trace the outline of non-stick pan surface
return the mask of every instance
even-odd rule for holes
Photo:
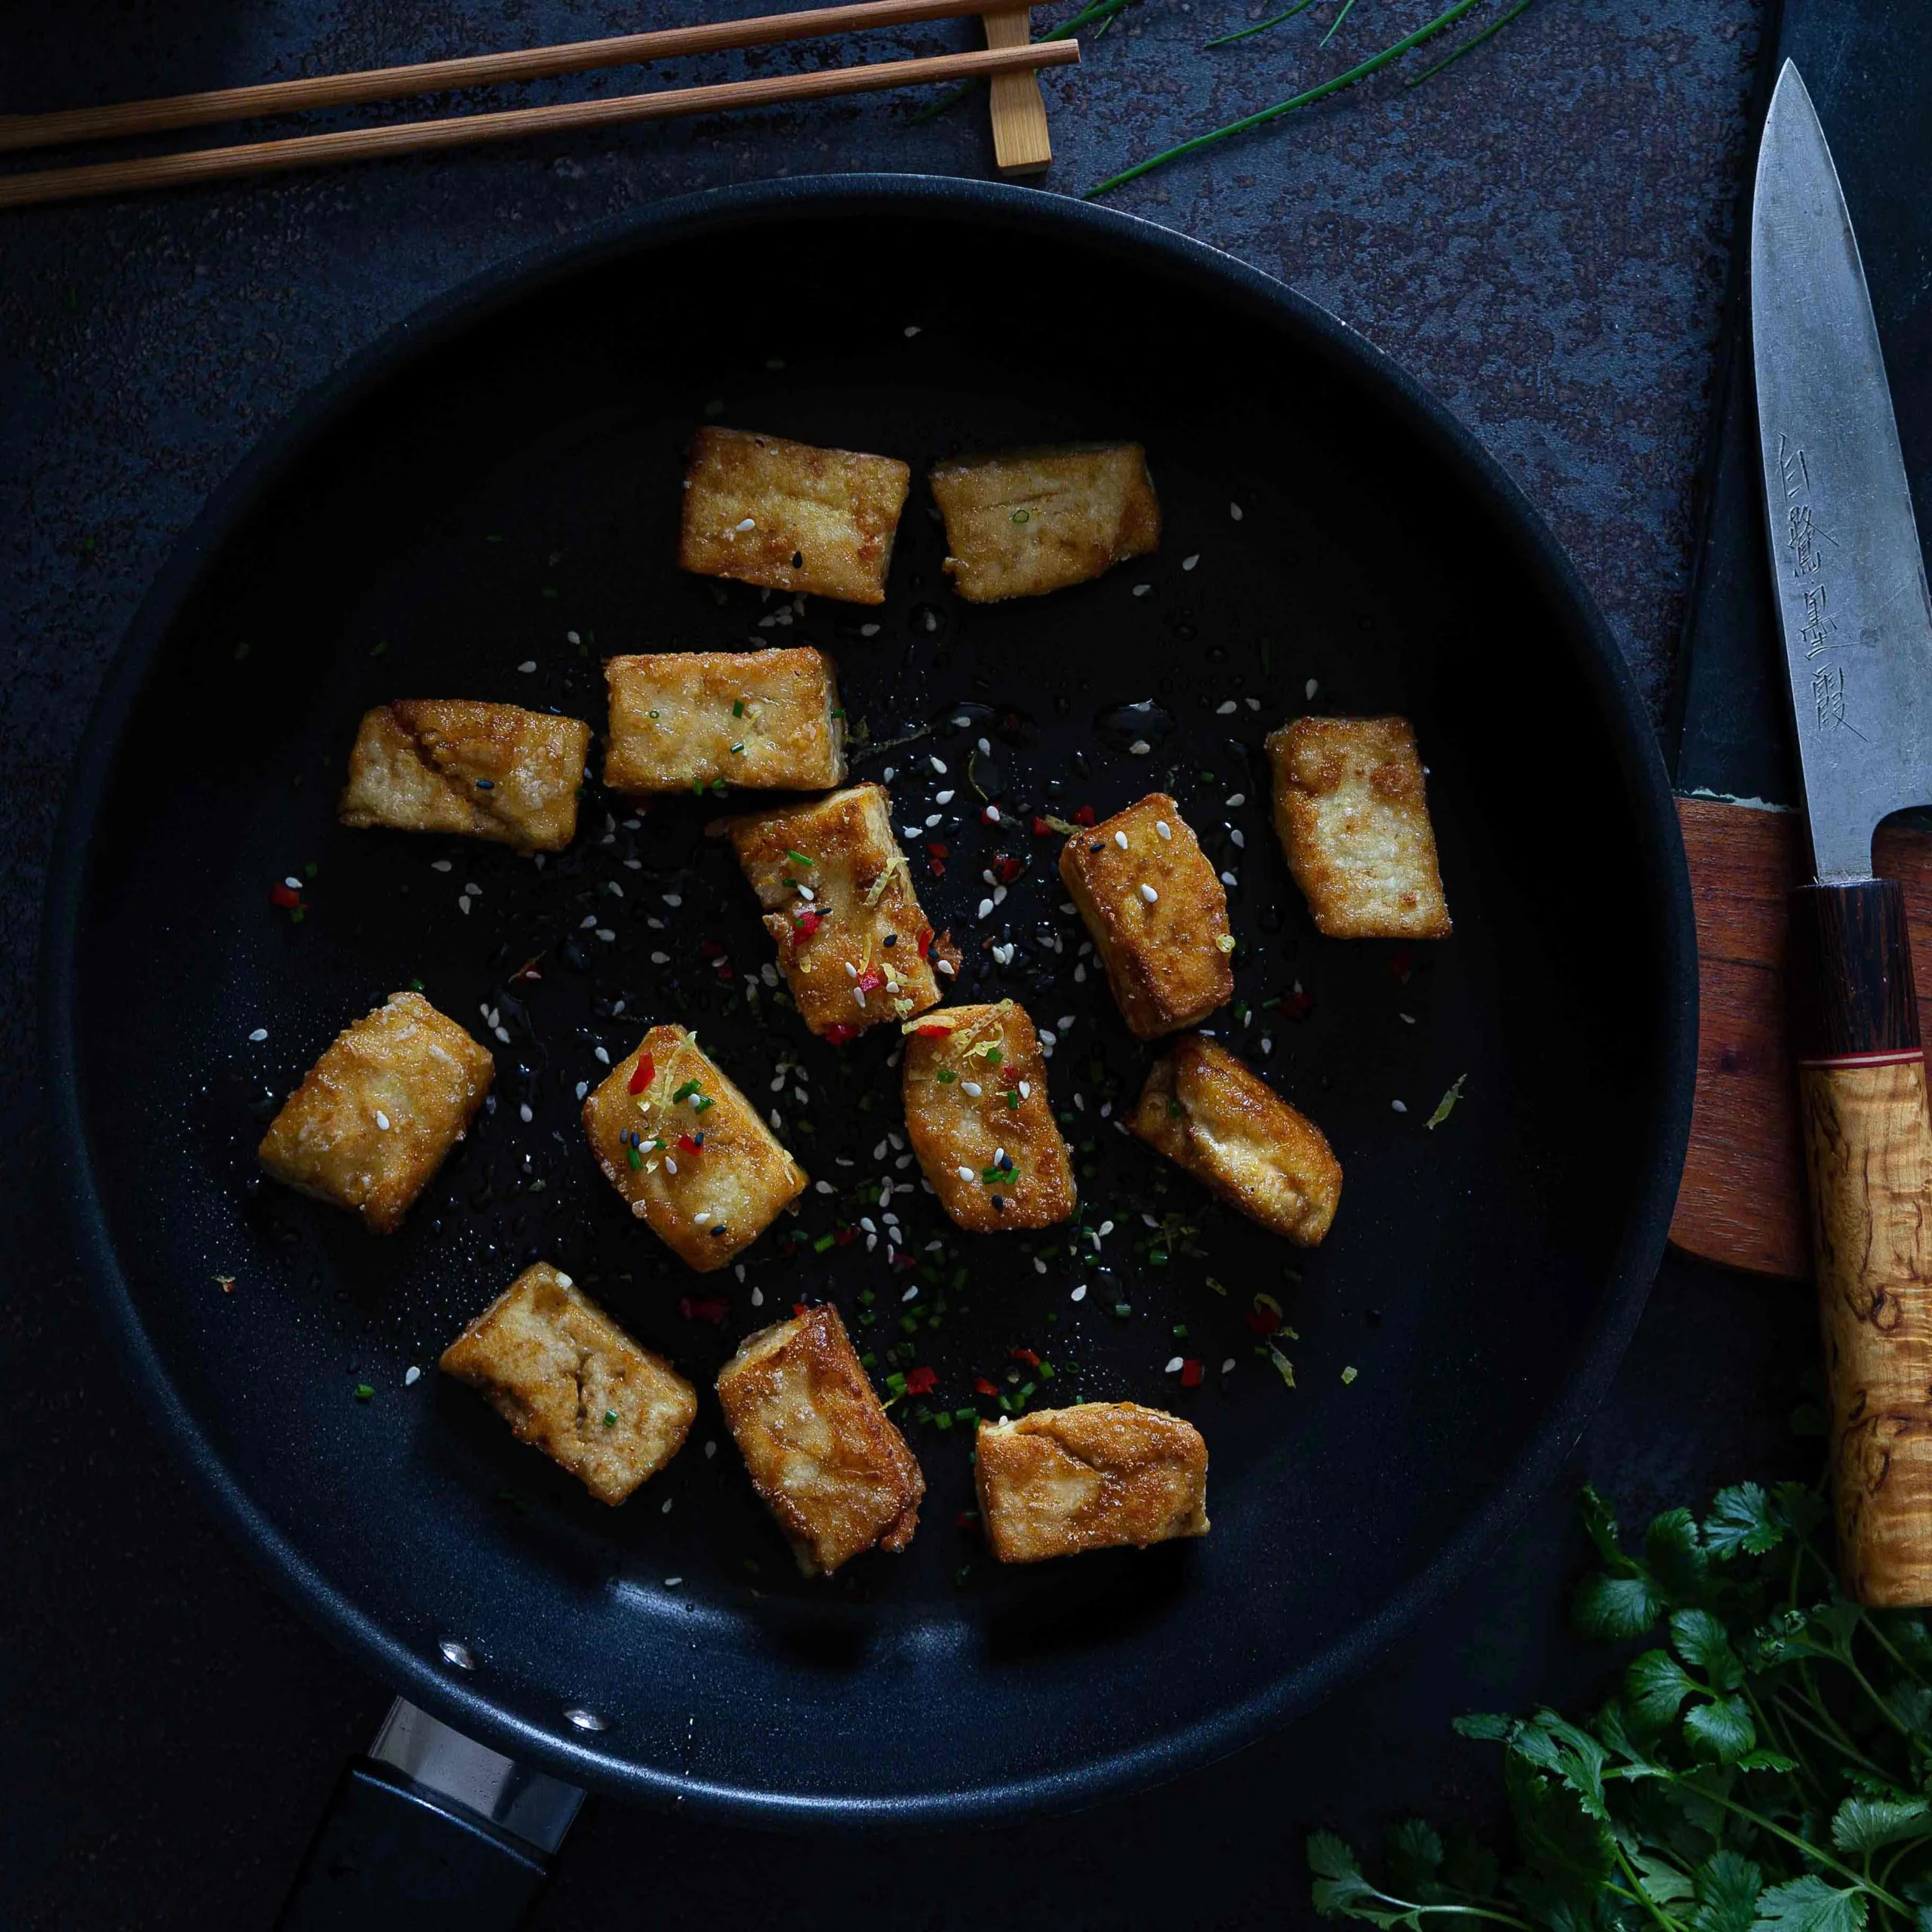
[[[1659,1256],[1686,1133],[1694,1004],[1687,891],[1661,769],[1624,668],[1546,532],[1447,416],[1343,326],[1230,260],[1142,223],[1031,193],[949,182],[847,178],[687,201],[463,293],[386,340],[269,441],[197,526],[136,624],[77,777],[49,918],[48,1009],[55,1115],[85,1263],[137,1380],[217,1506],[288,1594],[398,1689],[481,1736],[593,1785],[752,1814],[993,1815],[1169,1774],[1309,1704],[1428,1601],[1552,1469],[1616,1364]],[[877,1183],[911,1181],[884,1031],[840,1050],[814,1041],[757,980],[769,944],[701,800],[635,811],[590,786],[574,848],[544,866],[482,844],[339,829],[332,806],[358,713],[392,696],[477,696],[602,719],[601,656],[810,641],[836,654],[866,777],[886,776],[925,906],[963,945],[961,997],[1016,996],[1057,1036],[1051,1088],[1079,1162],[1081,1223],[1048,1236],[959,1237],[916,1186],[890,1202],[917,1268],[891,1265]],[[1161,553],[1050,599],[973,608],[951,595],[928,497],[916,481],[882,609],[789,605],[674,568],[682,445],[711,419],[909,459],[1005,443],[1124,435],[1145,441],[1167,518]],[[1348,1177],[1334,1234],[1306,1255],[1220,1208],[1118,1130],[1151,1057],[1121,1026],[1033,819],[1114,809],[1166,787],[1230,878],[1239,998],[1214,1028],[1330,1134]],[[708,1386],[737,1338],[798,1302],[826,1296],[888,1373],[930,1367],[937,1386],[898,1403],[931,1487],[911,1551],[808,1585],[752,1496]],[[496,1051],[494,1105],[392,1238],[257,1180],[251,1150],[268,1115],[339,1026],[412,981]],[[454,1331],[537,1256],[554,1260],[707,1392],[686,1451],[623,1509],[600,1506],[432,1366]],[[630,1220],[584,1148],[577,1097],[654,1020],[688,1022],[824,1183],[732,1273],[694,1278]],[[1193,1418],[1211,1445],[1212,1534],[1204,1541],[1002,1572],[971,1525],[970,1428],[918,1415],[998,1407],[1128,1396]],[[1318,938],[1271,832],[1262,737],[1299,712],[1405,712],[1420,733],[1456,936],[1431,946]],[[270,901],[294,878],[304,916]]]

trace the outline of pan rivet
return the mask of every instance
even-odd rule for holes
[[[578,1729],[592,1732],[601,1731],[607,1728],[606,1721],[595,1713],[583,1707],[571,1707],[566,1709],[565,1715],[568,1721]]]
[[[443,1639],[439,1644],[440,1653],[445,1660],[465,1672],[475,1669],[475,1659],[469,1647],[457,1639]]]

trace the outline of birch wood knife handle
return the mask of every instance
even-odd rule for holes
[[[1793,894],[1790,984],[1802,1140],[1811,1199],[1814,1245],[1830,1410],[1832,1466],[1841,1569],[1847,1593],[1868,1606],[1932,1606],[1932,1131],[1902,891],[1894,881],[1876,880],[1804,887]]]

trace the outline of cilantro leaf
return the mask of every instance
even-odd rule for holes
[[[1580,1635],[1607,1644],[1628,1641],[1644,1635],[1663,1614],[1666,1606],[1645,1573],[1618,1576],[1598,1572],[1584,1578],[1573,1600],[1572,1617]]]
[[[1757,1902],[1757,1932],[1861,1932],[1866,1922],[1866,1901],[1860,1893],[1835,1887],[1819,1875],[1811,1874],[1762,1892]]]
[[[1306,1854],[1313,1873],[1312,1902],[1318,1914],[1324,1918],[1345,1917],[1389,1928],[1420,1927],[1420,1913],[1402,1902],[1391,1900],[1366,1878],[1346,1844],[1332,1833],[1318,1832],[1310,1835],[1306,1844]]]
[[[1413,1818],[1401,1821],[1391,1828],[1388,1835],[1386,1862],[1388,1881],[1407,1896],[1424,1896],[1435,1886],[1435,1877],[1443,1863],[1444,1849],[1440,1836],[1426,1821]]]
[[[1693,1749],[1723,1764],[1734,1764],[1752,1749],[1757,1742],[1755,1726],[1743,1700],[1734,1696],[1693,1706],[1684,1715],[1683,1730]]]
[[[1515,1887],[1533,1909],[1548,1914],[1562,1905],[1575,1908],[1586,1924],[1604,1883],[1615,1869],[1615,1847],[1609,1827],[1600,1815],[1591,1815],[1570,1786],[1543,1776],[1531,1760],[1512,1749],[1504,1760],[1505,1788],[1527,1870]]]
[[[1760,1867],[1737,1852],[1726,1849],[1716,1851],[1694,1874],[1696,1905],[1690,1921],[1695,1932],[1752,1932],[1762,1881]]]
[[[1669,1904],[1694,1897],[1694,1880],[1669,1860],[1656,1854],[1639,1851],[1630,1860],[1651,1899],[1658,1904]]]
[[[1666,1651],[1655,1648],[1634,1659],[1626,1672],[1625,1687],[1634,1714],[1644,1727],[1655,1730],[1669,1724],[1676,1715],[1683,1703],[1699,1688],[1696,1682]]]
[[[1687,1666],[1703,1670],[1713,1687],[1724,1691],[1735,1690],[1743,1682],[1743,1670],[1730,1644],[1721,1619],[1706,1610],[1687,1610],[1675,1612],[1669,1621],[1674,1647]]]
[[[1709,1561],[1694,1516],[1689,1509],[1680,1507],[1654,1518],[1645,1531],[1645,1561],[1660,1587],[1669,1597],[1679,1602],[1693,1600],[1703,1592]]]
[[[1785,1524],[1775,1515],[1766,1492],[1756,1483],[1744,1483],[1719,1491],[1703,1527],[1706,1541],[1712,1555],[1726,1560],[1740,1552],[1760,1555],[1775,1547],[1785,1534]]]
[[[1866,1854],[1906,1839],[1932,1836],[1932,1809],[1924,1798],[1898,1798],[1854,1797],[1847,1798],[1832,1819],[1831,1833],[1833,1843],[1841,1851],[1854,1854]]]

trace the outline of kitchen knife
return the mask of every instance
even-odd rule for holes
[[[1832,1463],[1841,1571],[1848,1593],[1869,1605],[1932,1605],[1932,1127],[1900,888],[1871,875],[1872,831],[1888,814],[1932,800],[1932,611],[1881,352],[1852,225],[1822,128],[1796,66],[1787,61],[1774,91],[1758,159],[1751,239],[1751,321],[1770,570],[1789,681],[1815,877],[1793,895],[1790,971],[1792,1031],[1831,1410]]]

